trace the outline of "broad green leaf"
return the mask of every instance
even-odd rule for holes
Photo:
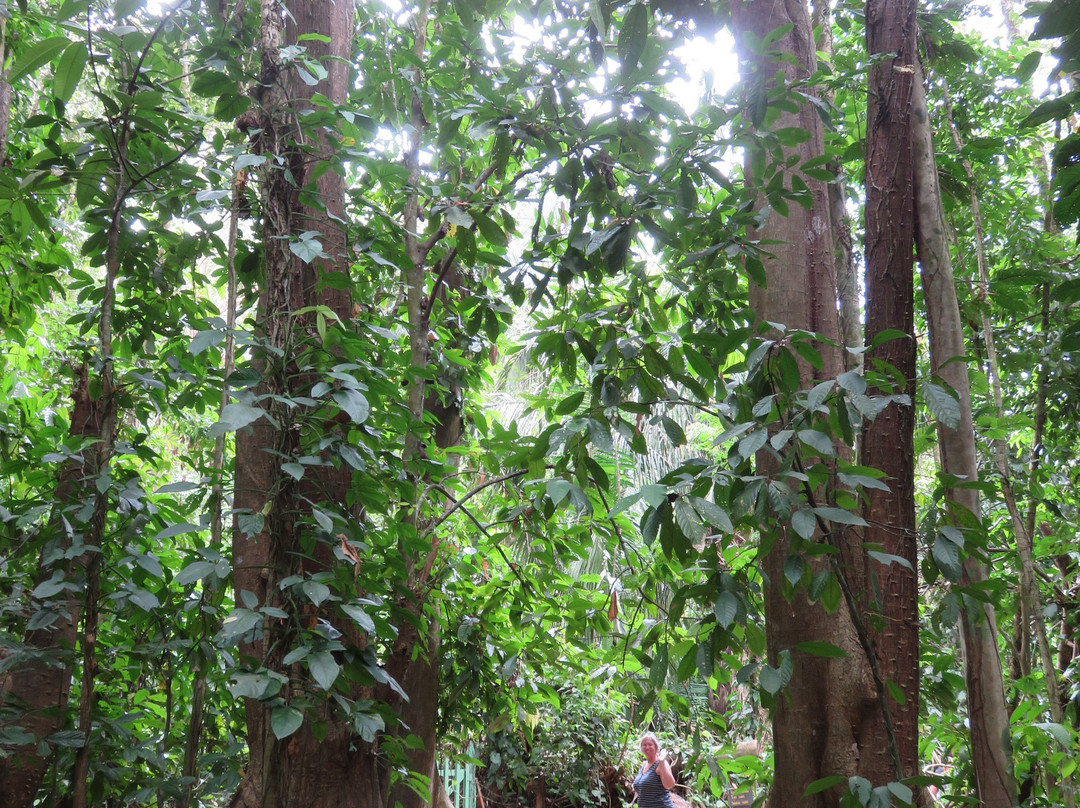
[[[188,493],[204,488],[200,484],[192,482],[176,482],[164,485],[158,488],[154,493],[158,495],[165,494]]]
[[[185,567],[175,576],[174,581],[181,586],[185,586],[202,579],[213,573],[216,569],[216,565],[207,561],[195,561]]]
[[[72,43],[66,47],[60,59],[54,72],[53,93],[60,100],[66,102],[71,98],[81,79],[87,62],[88,54],[86,44],[80,41]]]
[[[796,650],[813,656],[827,658],[844,658],[848,656],[847,652],[835,645],[824,641],[806,641],[795,646]]]
[[[227,405],[223,410],[217,425],[221,431],[236,431],[248,425],[267,414],[262,408],[236,402]]]
[[[63,50],[69,46],[70,40],[65,36],[54,36],[35,43],[26,49],[15,62],[9,71],[8,82],[13,85],[24,76],[34,71],[48,62]]]
[[[301,588],[304,593],[314,605],[318,606],[330,597],[331,592],[328,586],[318,581],[307,579],[301,584]]]
[[[508,242],[506,234],[500,226],[490,217],[478,210],[471,210],[470,214],[473,220],[476,224],[477,229],[487,242],[498,247],[506,247]]]
[[[891,698],[901,706],[905,705],[907,700],[903,691],[897,683],[889,679],[886,683],[886,688]]]
[[[738,447],[738,451],[741,457],[750,459],[757,451],[763,447],[768,438],[768,431],[764,428],[758,428],[753,432],[739,440]]]
[[[637,66],[646,46],[648,34],[649,20],[649,11],[645,3],[637,2],[629,8],[623,20],[619,33],[617,45],[617,52],[621,65],[621,70],[624,80],[630,75]]]
[[[806,540],[810,540],[813,536],[817,528],[817,521],[814,513],[810,510],[804,508],[796,511],[791,515],[792,527],[798,536]]]
[[[218,97],[230,93],[235,94],[239,91],[235,81],[227,75],[216,71],[204,70],[196,75],[191,84],[191,92],[198,96],[205,98]]]
[[[292,706],[279,706],[274,708],[271,714],[271,726],[276,738],[281,740],[290,736],[298,730],[303,725],[303,714]]]
[[[867,553],[870,558],[880,564],[887,566],[897,564],[908,569],[913,569],[912,564],[906,559],[898,555],[886,553],[874,550],[868,550]]]
[[[640,497],[649,507],[656,508],[668,501],[668,491],[667,486],[657,484],[643,485],[639,490]]]
[[[238,156],[234,164],[234,170],[239,171],[263,165],[266,161],[266,156],[257,154],[245,153]]]
[[[859,515],[841,508],[833,507],[817,507],[812,509],[813,513],[819,517],[840,524],[844,524],[858,526],[866,526],[866,521]]]
[[[837,377],[837,382],[838,386],[843,389],[854,395],[861,395],[865,394],[866,388],[866,382],[864,377],[860,371],[856,370],[852,370],[844,373]]]
[[[722,591],[718,597],[714,605],[714,614],[720,626],[726,629],[731,626],[738,612],[739,603],[737,597],[732,593],[728,591]]]
[[[198,332],[192,340],[189,346],[189,350],[192,355],[197,355],[209,348],[217,345],[224,341],[226,334],[221,331],[211,329]]]
[[[565,398],[556,406],[555,411],[557,415],[566,415],[576,412],[583,400],[585,395],[583,391],[579,391],[570,395]]]
[[[340,666],[329,651],[321,651],[310,654],[307,658],[308,667],[315,681],[322,690],[329,691],[336,680],[340,671]]]
[[[143,610],[148,612],[152,611],[160,606],[160,601],[153,593],[140,589],[136,589],[129,597],[130,601]]]
[[[890,782],[887,786],[888,790],[898,799],[902,802],[908,805],[913,805],[913,792],[908,786],[903,783],[897,782]]]
[[[370,414],[370,406],[366,397],[358,390],[351,388],[338,389],[332,393],[332,398],[343,411],[347,413],[354,423],[361,424],[367,420]]]
[[[305,262],[309,263],[320,257],[327,257],[323,249],[321,242],[312,236],[303,237],[289,242],[289,248],[291,252]]]
[[[558,506],[569,493],[571,487],[571,483],[562,479],[552,479],[547,482],[546,487],[546,493],[554,505]]]
[[[373,635],[376,630],[375,625],[372,619],[361,606],[353,604],[342,604],[341,608],[362,630]]]
[[[469,228],[473,226],[474,220],[467,208],[452,204],[446,208],[444,215],[449,224],[461,228]]]
[[[939,569],[952,582],[958,582],[961,577],[960,550],[955,544],[939,533],[936,537],[932,549],[932,556]]]
[[[961,412],[958,400],[943,387],[931,382],[925,382],[923,386],[924,399],[931,414],[939,421],[949,429],[956,429],[959,425]]]
[[[155,535],[154,540],[159,541],[181,535],[198,532],[204,529],[199,526],[188,522],[181,522],[166,527]]]
[[[1038,722],[1033,725],[1046,732],[1054,738],[1063,748],[1069,749],[1073,743],[1070,730],[1058,723],[1050,722]]]
[[[39,599],[47,599],[63,591],[67,588],[65,580],[62,573],[56,571],[51,579],[38,584],[34,589],[32,593],[33,597]]]
[[[667,645],[661,645],[651,665],[649,677],[650,683],[655,689],[661,688],[666,680],[668,671],[669,649]]]
[[[86,742],[86,737],[84,731],[74,730],[65,730],[49,734],[44,738],[45,742],[51,745],[67,748],[80,748],[84,746]]]
[[[784,566],[784,576],[793,586],[798,584],[802,577],[805,566],[802,556],[797,554],[787,556]]]
[[[735,531],[730,518],[726,511],[711,501],[698,497],[691,497],[690,501],[703,520],[724,534],[731,534]]]
[[[816,780],[809,784],[804,792],[804,798],[829,789],[846,782],[847,778],[839,775],[834,775]]]
[[[626,510],[640,500],[641,496],[640,492],[637,492],[624,496],[617,500],[609,512],[609,517],[613,517]]]
[[[262,623],[263,616],[257,613],[247,609],[238,608],[233,610],[225,619],[218,634],[218,641],[225,645],[231,645],[257,626]]]
[[[858,797],[862,805],[866,805],[869,801],[872,789],[872,783],[868,780],[862,777],[852,775],[849,779],[849,791]]]
[[[778,693],[782,686],[780,671],[777,669],[767,665],[763,665],[759,673],[759,683],[764,690],[771,695]]]
[[[673,513],[675,521],[683,535],[693,543],[700,542],[704,535],[705,531],[696,511],[685,498],[681,498],[674,503]]]
[[[811,429],[798,430],[798,437],[800,442],[811,448],[823,457],[835,457],[837,453],[833,440],[830,436],[820,431]]]

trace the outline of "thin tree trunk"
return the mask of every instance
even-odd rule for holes
[[[800,588],[789,602],[783,595],[784,565],[792,543],[785,526],[776,526],[773,534],[762,538],[775,543],[759,558],[764,579],[768,661],[777,666],[782,652],[790,652],[794,670],[773,711],[774,777],[768,804],[774,808],[797,805],[823,808],[837,804],[842,792],[836,790],[803,797],[808,784],[829,775],[854,775],[859,731],[865,704],[875,700],[872,680],[849,611],[828,614],[820,604],[811,604]],[[823,182],[805,177],[812,199],[810,210],[793,204],[786,218],[773,211],[761,229],[748,235],[768,242],[771,256],[764,259],[766,285],[751,284],[751,305],[758,319],[818,333],[826,340],[838,341],[834,252],[827,191]],[[764,93],[779,69],[791,81],[806,78],[816,70],[816,52],[805,1],[754,0],[732,4],[732,18],[737,40],[747,32],[761,39],[785,23],[794,26],[772,46],[793,58],[776,62],[766,54],[741,54],[744,81]],[[822,123],[808,103],[798,113],[783,111],[774,123],[775,127],[798,127],[810,133],[810,139],[786,154],[797,153],[801,162],[821,155],[824,151]],[[844,368],[839,350],[819,344],[823,365],[818,371],[800,360],[800,381],[805,387],[838,376]],[[849,653],[844,660],[829,660],[795,651],[797,644],[812,640],[830,642]],[[757,473],[767,476],[777,470],[776,460],[765,452],[757,457]],[[744,170],[748,183],[756,183],[749,149]],[[828,492],[814,492],[825,501]]]
[[[6,163],[10,124],[11,102],[12,89],[8,79],[9,71],[6,65],[8,59],[7,36],[7,17],[0,17],[0,167]]]
[[[999,475],[1003,497],[1010,515],[1020,561],[1021,596],[1034,630],[1053,720],[1059,724],[1063,722],[1059,684],[1043,616],[1040,591],[1035,580],[1033,553],[1033,537],[1027,530],[1017,502],[1008,463],[1008,448],[1005,439],[992,439],[993,456]],[[960,158],[969,186],[975,234],[980,297],[985,301],[989,295],[989,283],[986,263],[982,222],[974,174],[967,158]],[[987,354],[987,369],[993,395],[996,413],[1000,417],[1004,412],[1000,378],[990,316],[984,311],[982,318],[983,335]],[[962,145],[958,131],[952,121],[951,106],[946,87],[945,107],[947,120],[957,154],[961,153]],[[1075,801],[1071,780],[1067,779],[1063,786],[1063,797],[1066,808],[1073,808]]]
[[[837,176],[837,181],[829,182],[827,186],[834,250],[834,257],[837,291],[840,340],[843,346],[853,349],[862,347],[863,341],[858,273],[856,265],[849,217],[846,205],[846,183],[841,180],[843,168],[838,161],[832,161],[826,167]],[[832,34],[829,0],[813,0],[812,28],[821,32],[818,47],[819,51],[831,57],[833,53],[834,42]],[[844,351],[842,355],[845,371],[860,367],[862,360],[862,352]],[[824,98],[832,103],[834,94],[825,92]]]
[[[26,644],[34,649],[62,651],[61,665],[50,665],[46,656],[16,670],[0,684],[0,703],[26,707],[27,713],[22,725],[39,741],[60,728],[68,702],[73,659],[65,655],[74,650],[77,635],[82,657],[79,726],[84,742],[76,753],[73,799],[74,808],[86,808],[88,771],[93,712],[98,585],[102,544],[109,502],[109,489],[100,490],[97,481],[104,479],[111,462],[116,430],[113,340],[113,316],[121,262],[119,246],[124,202],[131,190],[126,169],[130,129],[124,121],[118,128],[116,140],[117,168],[104,260],[105,271],[98,325],[98,342],[101,368],[98,374],[99,398],[92,400],[86,367],[81,372],[72,414],[71,435],[96,439],[96,444],[82,452],[78,460],[67,461],[59,479],[51,528],[57,539],[49,542],[40,562],[38,578],[44,580],[53,566],[77,540],[85,549],[65,568],[65,580],[78,570],[83,574],[78,589],[68,591],[63,613],[49,628],[27,633]],[[0,804],[8,808],[29,808],[46,772],[47,759],[35,752],[0,760]],[[83,496],[94,503],[88,519],[82,523],[69,511],[77,510]],[[71,536],[65,530],[64,519],[73,523]],[[47,709],[54,712],[48,717],[40,714]],[[81,620],[84,630],[76,634]]]
[[[70,591],[58,607],[58,617],[49,627],[28,632],[23,644],[39,653],[35,660],[17,666],[0,680],[0,705],[25,711],[16,724],[34,738],[34,742],[8,758],[0,758],[0,804],[8,808],[31,808],[48,766],[48,756],[38,755],[37,743],[61,728],[68,701],[74,657],[84,598]],[[85,580],[96,553],[91,542],[88,523],[79,523],[75,515],[82,506],[82,497],[94,490],[92,446],[63,465],[54,496],[55,507],[48,529],[51,536],[43,550],[36,581],[40,584],[50,579],[57,562],[72,543],[65,531],[64,519],[71,521],[74,531],[87,531],[86,551],[61,568],[65,580],[77,584]],[[69,435],[80,442],[99,437],[105,421],[102,401],[90,398],[88,369],[83,365],[79,370],[73,397]]]
[[[959,311],[928,112],[920,66],[913,94],[915,132],[914,148],[918,253],[927,312],[932,371],[955,391],[960,407],[960,420],[955,428],[937,422],[942,470],[947,477],[971,481],[978,480],[978,466],[962,320]],[[1012,772],[1009,720],[997,639],[996,619],[992,605],[960,596],[968,712],[977,796],[987,808],[1009,808],[1017,803],[1017,788]],[[960,526],[981,515],[977,489],[971,487],[951,486],[946,493],[954,523]],[[967,553],[962,561],[961,589],[986,581],[987,571],[977,557]]]
[[[226,262],[227,271],[226,308],[226,332],[223,351],[222,394],[218,409],[219,421],[230,399],[229,379],[235,367],[235,336],[237,301],[236,251],[238,223],[245,179],[238,174],[234,179],[230,206]],[[192,782],[184,786],[182,795],[177,802],[177,808],[188,808],[197,782],[198,762],[203,724],[207,681],[205,669],[206,661],[202,659],[200,651],[196,650],[193,668],[196,678],[192,687],[191,714],[186,735],[181,774],[183,778],[190,778]],[[223,479],[225,467],[225,433],[220,433],[215,439],[211,467],[214,480],[211,497],[211,547],[222,548],[224,537],[223,511],[224,493]],[[203,599],[219,600],[218,592],[204,590]]]
[[[864,543],[905,561],[881,564],[864,555],[863,567],[852,561],[853,588],[862,595],[880,679],[895,685],[903,697],[883,696],[884,708],[865,724],[858,772],[877,786],[918,773],[919,643],[918,620],[918,559],[914,496],[914,412],[916,357],[914,325],[914,192],[912,172],[912,96],[917,58],[915,0],[867,0],[866,9],[868,54],[878,60],[870,70],[867,124],[866,184],[866,340],[869,347],[880,332],[892,330],[905,335],[871,348],[866,361],[886,383],[878,385],[879,395],[905,394],[906,402],[894,401],[872,420],[863,424],[860,463],[885,472],[889,490],[870,489],[864,507]]]

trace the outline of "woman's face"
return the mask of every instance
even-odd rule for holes
[[[651,758],[657,754],[657,743],[651,738],[643,738],[640,744],[640,748],[642,752],[647,758]]]

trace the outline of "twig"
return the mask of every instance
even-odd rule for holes
[[[425,529],[421,538],[425,538],[439,526],[451,515],[460,508],[470,499],[488,487],[508,480],[517,478],[526,474],[529,470],[521,469],[484,482],[469,492],[459,500],[455,500],[447,494],[451,501],[450,505],[441,516]]]

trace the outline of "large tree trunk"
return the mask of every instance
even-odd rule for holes
[[[913,89],[914,155],[918,254],[927,313],[932,371],[956,392],[961,414],[955,429],[937,421],[942,470],[948,479],[978,480],[978,467],[965,345],[955,286],[926,100],[920,71]],[[989,808],[1007,808],[1016,804],[1017,788],[1012,773],[1009,722],[997,637],[995,612],[992,605],[961,597],[961,627],[963,640],[968,711],[977,795],[981,803]],[[946,493],[956,525],[967,524],[970,517],[979,518],[980,508],[977,488],[952,486]],[[962,563],[961,589],[985,581],[988,573],[980,559],[967,553]]]
[[[296,371],[293,338],[304,335],[308,323],[296,312],[310,305],[325,305],[345,323],[351,316],[349,291],[318,283],[321,275],[347,271],[343,178],[334,170],[315,172],[322,160],[330,159],[331,146],[321,134],[296,134],[313,93],[320,93],[337,105],[345,102],[353,29],[353,5],[349,2],[326,3],[308,0],[284,6],[273,0],[263,0],[261,26],[262,72],[258,114],[252,124],[259,129],[257,148],[268,157],[263,178],[263,239],[265,254],[265,279],[259,302],[257,335],[272,347],[254,358],[265,374],[257,393],[305,394],[313,379]],[[348,470],[327,467],[308,473],[299,485],[281,470],[282,458],[296,452],[310,435],[282,408],[277,413],[282,430],[263,418],[237,434],[234,506],[239,514],[264,514],[262,529],[252,536],[239,519],[234,525],[233,548],[234,582],[237,594],[254,593],[259,605],[292,609],[277,583],[289,574],[309,574],[331,561],[330,547],[320,542],[313,558],[300,563],[299,521],[311,514],[311,501],[326,501],[329,511],[344,512],[350,478]],[[250,761],[233,803],[248,808],[302,805],[311,808],[349,804],[368,805],[370,768],[360,759],[371,750],[354,737],[348,724],[335,714],[332,701],[321,701],[297,732],[280,741],[271,729],[271,709],[249,698],[246,707]],[[290,678],[286,700],[306,689],[302,681],[293,689],[292,681],[304,673],[282,663],[291,639],[287,627],[267,619],[261,639],[241,645],[242,654]],[[308,57],[321,61],[329,74],[311,87],[281,60],[281,48],[296,44],[301,33],[321,36],[303,41]],[[305,263],[288,246],[300,232],[316,230],[326,257]],[[324,722],[325,737],[317,741],[313,721]],[[318,205],[302,203],[301,190],[318,198]],[[274,359],[272,349],[284,350],[284,359]]]
[[[876,786],[916,774],[918,763],[919,644],[918,626],[917,555],[914,497],[914,435],[915,357],[913,280],[914,210],[910,113],[916,53],[915,0],[868,0],[866,7],[868,53],[872,58],[894,53],[870,68],[866,160],[866,339],[869,346],[882,331],[895,330],[906,336],[876,346],[867,354],[868,386],[882,395],[906,394],[907,401],[894,401],[863,428],[861,464],[884,471],[889,490],[869,489],[865,509],[864,543],[905,561],[881,564],[868,558],[851,564],[852,586],[862,600],[880,679],[897,687],[904,698],[881,693],[882,709],[865,725],[858,771]]]
[[[829,615],[820,603],[810,603],[800,588],[789,601],[783,594],[784,566],[792,543],[787,528],[781,524],[767,540],[776,542],[760,561],[764,579],[767,646],[770,664],[778,665],[781,652],[791,651],[794,671],[773,712],[774,760],[775,767],[770,806],[829,806],[837,804],[840,791],[823,792],[804,798],[807,785],[829,775],[854,775],[858,733],[865,711],[874,707],[874,691],[857,634],[846,610]],[[834,253],[828,196],[824,183],[804,177],[813,199],[809,210],[793,203],[786,218],[773,212],[760,230],[749,235],[769,242],[770,257],[764,261],[766,286],[751,284],[751,304],[758,319],[817,333],[834,344],[838,339]],[[805,0],[755,0],[733,4],[733,21],[737,37],[749,31],[760,40],[776,28],[790,23],[794,27],[772,46],[793,58],[789,61],[743,53],[744,79],[770,84],[777,70],[783,70],[789,81],[806,78],[816,69],[816,53]],[[824,153],[822,123],[808,103],[798,113],[782,112],[774,127],[797,127],[810,132],[810,138],[796,149],[785,149],[806,161]],[[823,343],[817,345],[824,364],[818,371],[800,360],[800,383],[807,387],[823,379],[834,379],[844,370],[839,350]],[[793,650],[799,643],[813,640],[829,642],[847,651],[847,659],[830,660]],[[769,475],[777,470],[777,460],[762,452],[757,459],[758,474]],[[752,157],[748,151],[745,170],[748,182],[755,182]]]

